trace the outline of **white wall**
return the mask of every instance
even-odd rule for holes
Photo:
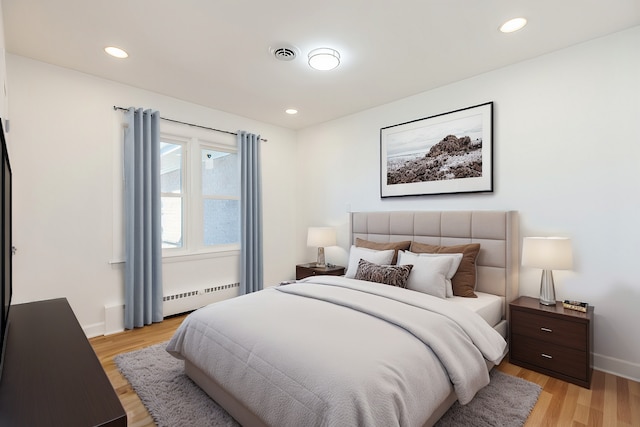
[[[14,55],[7,55],[7,65],[12,94],[10,106],[12,111],[11,132],[14,202],[14,244],[18,250],[14,260],[14,303],[66,296],[88,336],[104,332],[104,306],[123,304],[123,279],[122,264],[114,264],[122,252],[120,209],[121,177],[122,112],[112,110],[114,105],[126,107],[132,106],[158,109],[164,117],[231,131],[242,129],[260,134],[269,141],[262,144],[264,204],[265,284],[269,286],[294,276],[295,258],[293,245],[282,244],[295,240],[295,186],[285,165],[295,164],[295,132],[178,100]],[[177,262],[174,258],[163,266],[165,295],[191,290],[195,287],[223,285],[239,281],[238,253],[234,255]]]
[[[4,23],[2,7],[0,4],[0,117],[3,121],[3,127],[6,128],[6,121],[8,118],[8,92],[7,87],[8,87],[6,75],[6,51],[4,29]]]
[[[595,367],[640,380],[640,341],[637,329],[640,319],[640,275],[636,266],[640,236],[639,214],[640,208],[640,28],[636,28],[573,47],[301,131],[298,136],[300,165],[298,191],[300,219],[298,230],[298,262],[313,260],[313,251],[304,247],[304,236],[307,225],[334,225],[340,228],[339,248],[327,248],[327,261],[346,266],[348,242],[348,211],[434,209],[512,209],[521,212],[521,236],[563,235],[573,238],[575,264],[573,272],[555,272],[557,299],[580,299],[595,306]],[[494,101],[494,163],[495,182],[494,193],[381,199],[379,192],[379,132],[382,127],[474,105]],[[521,295],[538,296],[540,271],[521,268]]]

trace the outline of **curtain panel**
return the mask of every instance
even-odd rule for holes
[[[241,171],[241,255],[240,294],[246,294],[263,289],[263,245],[262,222],[262,193],[260,147],[260,136],[242,131],[237,131],[237,137],[238,149],[240,153]]]
[[[158,111],[129,108],[125,113],[126,126],[124,134],[125,216],[125,314],[124,325],[127,330],[163,320],[161,216],[160,181],[160,136],[159,127],[160,115]]]

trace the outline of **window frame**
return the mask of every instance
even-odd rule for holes
[[[180,126],[170,123],[161,123],[160,132],[160,141],[164,142],[181,144],[183,148],[182,170],[183,186],[183,212],[182,216],[183,242],[182,247],[161,249],[163,258],[174,258],[187,256],[216,255],[223,255],[230,252],[239,254],[240,248],[240,235],[237,243],[205,246],[204,241],[204,202],[205,196],[202,190],[202,166],[201,155],[203,148],[223,152],[238,153],[235,137],[231,135],[219,134],[207,130],[185,125]],[[240,193],[236,198],[240,202]],[[238,161],[238,177],[240,166]]]
[[[190,213],[189,202],[190,197],[189,188],[189,178],[187,175],[187,169],[185,166],[186,159],[189,158],[189,138],[183,138],[173,135],[164,135],[161,131],[160,143],[164,142],[181,146],[182,153],[181,160],[181,191],[178,196],[174,195],[177,193],[165,193],[161,191],[160,195],[161,199],[165,197],[178,197],[182,199],[182,222],[181,226],[182,246],[173,248],[162,248],[163,256],[166,254],[179,253],[187,246],[187,242],[189,238],[185,225],[184,219],[187,218]]]
[[[240,194],[240,187],[236,196],[226,195],[205,195],[202,186],[202,176],[203,176],[201,156],[203,150],[207,150],[232,154],[236,154],[236,171],[239,185],[240,177],[240,167],[237,147],[229,147],[207,141],[198,141],[198,154],[193,156],[198,163],[198,175],[197,184],[199,188],[193,190],[193,194],[198,194],[199,203],[197,216],[200,218],[199,224],[202,228],[196,233],[200,240],[198,243],[203,248],[217,248],[222,250],[229,249],[240,249],[240,236],[238,233],[238,242],[230,244],[204,245],[204,200],[237,200],[239,204],[241,199]]]

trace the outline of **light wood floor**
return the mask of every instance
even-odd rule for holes
[[[594,371],[591,389],[587,389],[522,368],[504,361],[497,367],[503,372],[526,379],[543,387],[542,393],[525,426],[640,426],[640,383],[598,371]],[[168,340],[185,316],[177,316],[147,327],[108,336],[92,338],[90,341],[119,397],[127,413],[129,426],[156,426],[136,394],[123,376],[118,371],[113,360],[117,354],[139,349]]]

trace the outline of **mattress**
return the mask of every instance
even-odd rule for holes
[[[469,298],[456,296],[446,299],[461,305],[473,311],[482,317],[490,326],[495,327],[502,319],[504,311],[504,298],[496,295],[476,291],[477,298]]]

